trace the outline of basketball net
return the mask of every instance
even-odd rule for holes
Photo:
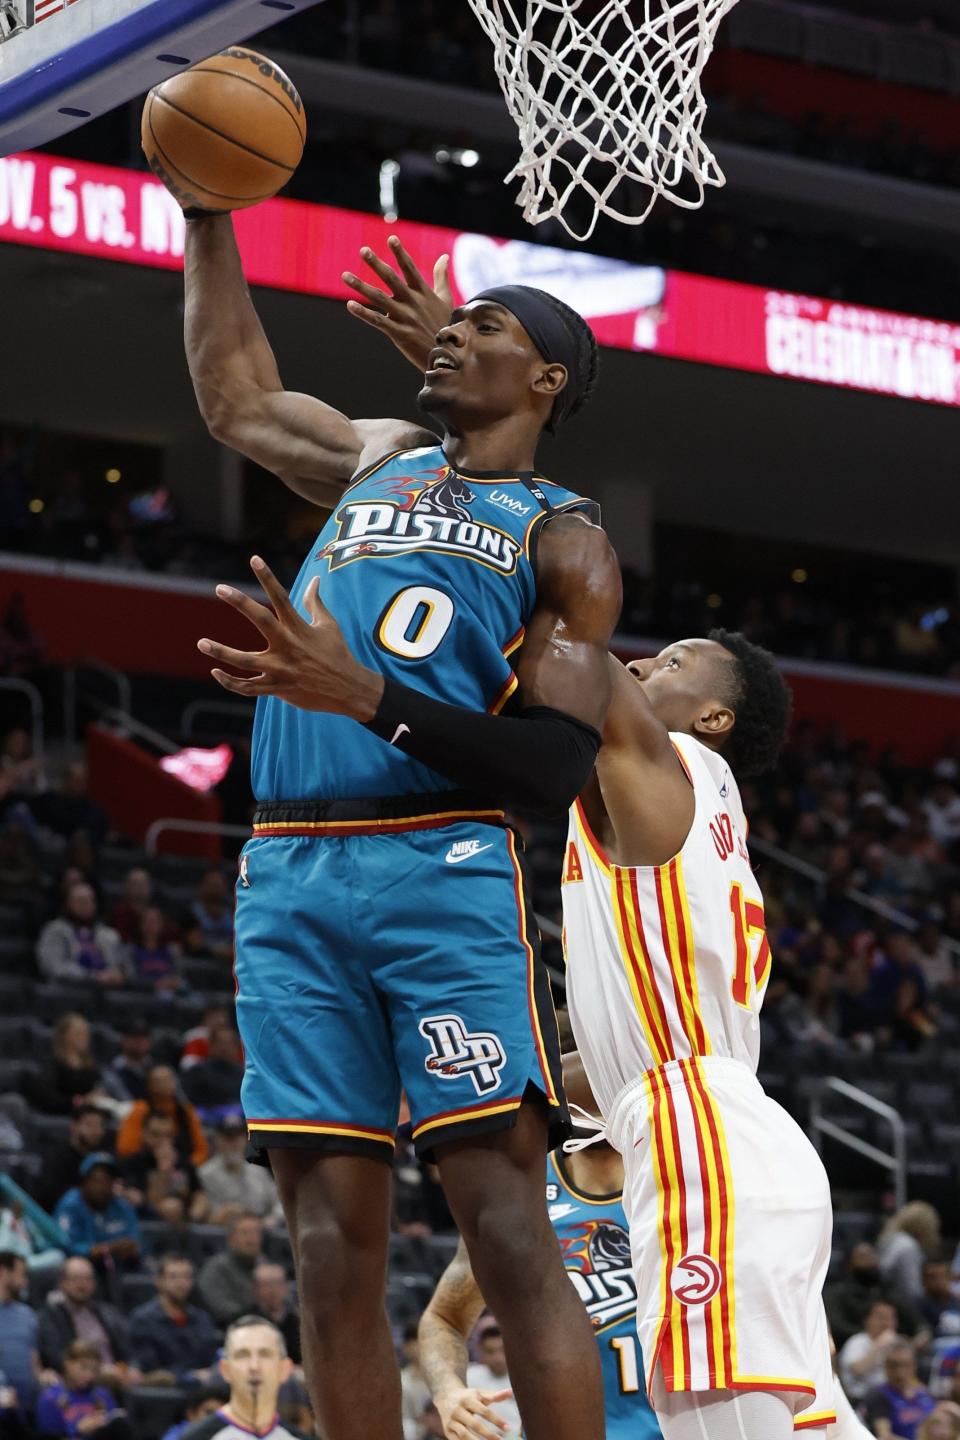
[[[497,77],[520,136],[522,156],[505,181],[521,180],[517,202],[531,225],[556,217],[576,240],[588,239],[602,213],[626,225],[641,225],[660,194],[684,209],[701,207],[707,186],[721,187],[726,181],[701,132],[707,108],[699,85],[720,21],[737,0],[468,0],[493,46]],[[579,231],[564,211],[579,192],[593,200],[593,215]]]

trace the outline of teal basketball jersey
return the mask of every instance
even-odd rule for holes
[[[591,1319],[602,1363],[607,1440],[660,1440],[660,1428],[647,1399],[641,1351],[636,1326],[637,1291],[632,1267],[627,1220],[620,1195],[596,1196],[578,1192],[566,1171],[561,1154],[556,1152],[548,1157],[546,1194],[549,1216],[558,1237],[567,1272]]]
[[[542,522],[556,511],[581,510],[596,519],[593,503],[541,477],[457,471],[438,445],[392,454],[356,476],[331,514],[291,590],[291,600],[301,613],[307,584],[318,575],[321,600],[338,621],[350,650],[362,663],[433,698],[478,711],[500,712],[518,685],[509,658],[519,648],[536,601],[536,544]],[[258,801],[365,798],[438,792],[454,788],[450,782],[347,717],[304,711],[270,696],[258,702],[253,735],[252,777]]]

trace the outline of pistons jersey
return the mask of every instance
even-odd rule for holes
[[[600,1355],[603,1377],[607,1440],[653,1440],[661,1434],[648,1402],[636,1325],[637,1291],[632,1269],[628,1228],[621,1195],[594,1196],[578,1191],[567,1173],[560,1152],[548,1156],[546,1196],[549,1216],[559,1241],[567,1272],[591,1319]]]
[[[694,817],[682,850],[664,866],[622,867],[612,864],[591,831],[581,801],[571,811],[562,880],[568,1006],[578,1047],[597,1102],[606,1116],[623,1087],[654,1067],[696,1056],[734,1058],[756,1072],[759,1052],[759,1013],[770,972],[771,955],[764,924],[763,898],[749,861],[746,823],[738,787],[724,758],[687,734],[675,733],[670,737],[695,793]]]
[[[310,580],[319,577],[320,598],[339,624],[349,649],[362,663],[433,698],[473,710],[499,713],[518,686],[510,658],[519,647],[536,601],[536,546],[541,523],[556,511],[579,510],[596,519],[594,504],[538,476],[454,470],[440,445],[395,453],[358,475],[342,496],[303,566],[290,594],[300,613]],[[304,711],[272,696],[258,701],[253,740],[252,779],[258,801],[382,797],[454,789],[447,780],[347,717]]]

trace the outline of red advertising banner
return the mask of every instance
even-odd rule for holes
[[[913,317],[530,243],[410,222],[387,223],[375,215],[289,200],[274,200],[237,214],[236,226],[248,278],[252,284],[335,298],[349,296],[340,272],[358,268],[358,251],[365,244],[383,250],[387,235],[395,231],[428,274],[438,253],[449,251],[454,290],[459,301],[496,283],[529,283],[555,293],[589,319],[602,345],[940,404],[960,406],[960,325]],[[182,266],[185,221],[172,197],[148,174],[35,154],[0,158],[0,240],[168,269]]]

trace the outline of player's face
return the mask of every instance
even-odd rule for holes
[[[700,637],[672,643],[653,658],[631,661],[626,667],[636,678],[655,714],[668,730],[698,735],[721,734],[733,726],[733,713],[718,693],[719,666],[727,662],[727,652],[716,642]]]
[[[501,419],[523,410],[542,410],[545,421],[553,398],[540,388],[544,372],[563,372],[561,367],[547,366],[517,318],[502,306],[488,301],[474,301],[454,311],[450,323],[438,332],[437,343],[430,356],[418,402],[421,409],[445,419],[453,429],[464,423]]]

